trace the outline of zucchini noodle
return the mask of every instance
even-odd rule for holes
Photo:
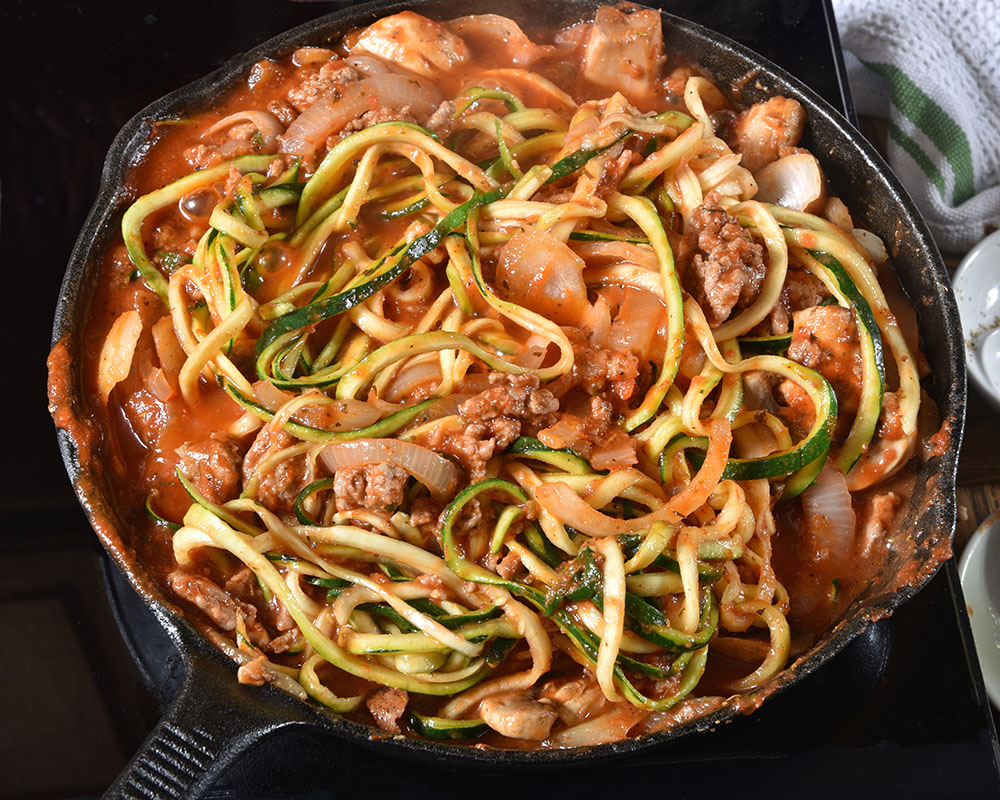
[[[640,735],[688,697],[730,698],[763,689],[795,657],[801,620],[836,616],[848,600],[846,562],[819,530],[847,512],[851,542],[855,510],[841,506],[815,522],[815,500],[875,485],[902,469],[914,448],[920,391],[917,359],[886,299],[869,256],[853,236],[818,214],[758,200],[753,159],[785,157],[771,139],[746,141],[756,106],[740,113],[708,78],[682,71],[663,83],[661,52],[650,50],[656,84],[647,92],[616,70],[616,92],[592,54],[604,46],[601,8],[578,65],[589,84],[557,86],[554,50],[526,40],[518,60],[445,70],[412,40],[415,14],[398,18],[401,50],[369,51],[378,23],[357,40],[366,70],[347,65],[331,95],[296,103],[285,137],[269,136],[270,152],[234,157],[242,128],[195,120],[199,146],[219,159],[137,198],[121,220],[125,249],[150,295],[140,317],[154,335],[135,334],[135,311],[112,331],[98,370],[103,402],[119,404],[126,420],[153,393],[161,411],[155,438],[133,426],[151,453],[144,494],[151,525],[174,558],[164,573],[170,589],[208,621],[247,683],[274,682],[330,711],[392,731],[456,741],[485,735],[553,747]],[[404,105],[387,95],[372,63],[397,73],[403,50],[427,70]],[[778,557],[788,549],[823,592],[806,603],[801,577]],[[288,74],[318,83],[327,50]],[[354,93],[375,101],[326,130]],[[799,139],[770,116],[773,135],[793,149]],[[185,238],[174,254],[161,240],[181,228]],[[645,54],[659,22],[630,45]],[[456,34],[424,19],[447,42]],[[638,11],[619,24],[645,25]]]

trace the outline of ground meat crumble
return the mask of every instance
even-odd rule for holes
[[[381,730],[393,733],[400,733],[399,719],[403,716],[409,699],[407,692],[401,689],[384,686],[376,690],[366,699],[365,704],[375,722]]]
[[[752,239],[735,218],[709,201],[693,211],[683,237],[679,261],[684,267],[683,277],[685,286],[705,310],[709,323],[716,327],[726,320],[737,306],[746,306],[756,298],[766,270],[763,255],[763,247]]]
[[[179,460],[178,465],[182,472],[190,479],[201,494],[211,501],[221,504],[235,497],[240,484],[240,467],[243,449],[237,440],[225,433],[216,432],[211,434],[210,438],[200,443],[188,443],[176,449]]]
[[[463,432],[448,431],[438,427],[428,435],[425,445],[459,461],[473,483],[486,477],[486,464],[495,452],[506,448],[527,429],[531,432],[554,421],[560,402],[548,389],[541,389],[538,377],[532,374],[519,374],[490,373],[490,388],[467,400],[459,406],[459,414],[467,424]]]
[[[410,475],[400,467],[386,463],[379,463],[337,470],[334,477],[334,493],[337,510],[342,512],[362,508],[381,510],[397,506],[402,502],[407,480]]]

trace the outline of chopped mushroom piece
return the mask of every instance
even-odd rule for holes
[[[508,59],[511,64],[518,66],[529,66],[539,59],[552,54],[556,48],[536,44],[530,40],[513,20],[496,14],[482,14],[462,17],[448,22],[448,27],[457,34],[476,52],[486,51]]]
[[[558,717],[556,709],[550,702],[534,700],[527,696],[519,694],[511,695],[488,696],[480,705],[480,714],[484,722],[495,731],[510,738],[539,741],[547,738],[552,726]]]
[[[820,373],[832,386],[837,396],[839,411],[848,414],[857,411],[863,382],[863,368],[857,326],[852,310],[836,305],[810,307],[794,313],[794,324],[792,340],[788,350],[788,358]]]
[[[601,689],[589,674],[575,680],[552,681],[542,689],[542,695],[556,704],[558,716],[570,727],[582,723],[597,710],[603,707],[607,702]]]
[[[729,126],[725,139],[735,151],[742,154],[742,166],[754,173],[780,157],[782,148],[797,145],[803,133],[806,115],[798,101],[780,96],[776,96],[754,105],[737,115]]]
[[[642,104],[652,100],[664,61],[662,31],[659,11],[648,9],[625,13],[610,6],[603,6],[597,12],[586,49],[583,67],[584,77],[596,85],[621,91],[633,102]]]
[[[469,51],[464,41],[448,31],[444,26],[411,11],[405,11],[379,20],[365,29],[351,50],[378,56],[425,77],[434,77],[440,72],[446,72],[469,59]]]

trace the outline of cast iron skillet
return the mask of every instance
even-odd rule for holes
[[[109,790],[110,797],[195,797],[201,795],[236,757],[263,736],[290,725],[312,726],[392,755],[489,767],[557,765],[624,755],[691,733],[706,731],[763,701],[828,661],[872,621],[885,616],[916,593],[949,555],[955,519],[954,481],[964,420],[966,381],[961,329],[947,275],[930,235],[912,202],[876,152],[817,95],[784,71],[745,48],[694,23],[664,14],[665,47],[707,70],[745,106],[778,93],[798,99],[809,113],[804,145],[820,158],[834,190],[850,207],[856,225],[873,231],[889,244],[900,283],[914,303],[933,375],[928,388],[949,431],[947,446],[921,466],[893,548],[870,585],[852,602],[844,618],[816,645],[754,695],[732,698],[719,710],[657,734],[575,751],[485,751],[392,736],[324,712],[271,686],[249,687],[236,683],[235,665],[194,628],[153,582],[126,543],[125,526],[115,509],[100,460],[84,457],[89,422],[80,389],[79,338],[103,250],[115,235],[129,195],[121,188],[130,167],[145,154],[150,129],[147,121],[210,105],[213,99],[241,80],[253,63],[265,57],[280,57],[301,44],[321,44],[346,31],[408,7],[440,19],[498,10],[485,0],[377,0],[304,24],[234,59],[214,73],[148,106],[127,124],[114,141],[105,164],[100,192],[71,255],[55,315],[53,343],[63,342],[72,358],[63,366],[69,395],[60,399],[59,440],[63,458],[82,505],[104,545],[181,652],[187,669],[177,696],[143,746]],[[592,15],[600,0],[561,0],[557,3],[505,0],[501,12],[531,29],[557,27]]]

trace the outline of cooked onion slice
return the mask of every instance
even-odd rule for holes
[[[616,352],[626,353],[633,352],[641,357],[651,351],[654,339],[662,323],[665,313],[664,303],[652,293],[626,286],[623,293],[623,300],[610,330],[605,347]]]
[[[552,737],[552,744],[559,748],[585,747],[610,742],[619,741],[626,738],[629,730],[646,716],[650,712],[628,704],[624,704],[581,724],[566,729]]]
[[[402,468],[423,484],[434,496],[441,497],[451,495],[459,478],[459,470],[452,462],[427,448],[415,444],[394,439],[359,439],[355,441],[330,443],[319,453],[324,463],[331,472],[372,464],[386,462]]]
[[[164,374],[173,389],[177,389],[177,378],[187,356],[180,344],[174,332],[171,317],[165,316],[153,325],[151,329],[154,347]]]
[[[162,402],[168,402],[176,393],[176,388],[172,386],[165,376],[163,369],[152,364],[152,359],[147,351],[140,356],[139,363],[145,387],[150,393]]]
[[[854,237],[876,264],[880,264],[884,262],[889,258],[884,244],[878,236],[870,231],[856,227],[852,232]]]
[[[102,347],[99,359],[97,379],[97,389],[102,400],[106,402],[111,391],[118,383],[127,377],[131,369],[135,348],[142,330],[142,322],[138,310],[132,309],[121,314],[113,324]]]
[[[558,481],[538,486],[535,490],[535,496],[540,505],[558,520],[571,523],[574,528],[590,536],[599,537],[614,536],[648,530],[654,521],[663,521],[677,524],[681,518],[671,509],[666,506],[643,516],[626,519],[610,516],[602,513],[591,506],[566,483]]]
[[[259,402],[272,412],[280,413],[287,404],[294,401],[296,405],[293,410],[285,409],[293,421],[324,430],[337,432],[358,430],[373,424],[381,418],[383,412],[372,404],[356,400],[331,400],[325,396],[314,394],[310,403],[309,395],[296,395],[278,389],[270,381],[260,380],[253,385],[254,393]]]
[[[828,462],[818,476],[815,484],[804,491],[801,496],[807,531],[810,531],[811,544],[815,551],[831,563],[841,565],[847,562],[853,549],[856,518],[844,474]]]
[[[516,66],[529,66],[536,61],[555,52],[555,47],[536,44],[530,40],[517,24],[512,20],[496,14],[482,14],[462,17],[450,21],[447,26],[455,33],[474,51],[486,51],[500,53]]]
[[[497,294],[503,299],[528,308],[559,324],[583,327],[590,318],[592,312],[582,274],[586,266],[585,262],[565,244],[548,232],[527,228],[513,235],[501,250],[496,273]]]
[[[244,110],[229,115],[219,120],[211,126],[201,135],[202,140],[208,138],[219,132],[231,127],[239,122],[248,122],[253,124],[264,140],[264,152],[273,152],[277,143],[277,139],[284,131],[284,127],[274,115],[268,112],[257,110]]]
[[[591,466],[596,470],[611,470],[622,469],[634,465],[638,461],[633,441],[625,432],[619,432],[601,443],[593,452],[590,457]]]
[[[408,106],[410,115],[418,119],[427,119],[443,101],[440,92],[432,82],[415,76],[384,73],[347,85],[336,93],[320,97],[292,122],[280,140],[279,152],[308,157],[326,142],[328,137],[342,130],[347,124],[374,109],[387,109],[394,112]]]
[[[813,213],[823,208],[826,196],[825,178],[816,157],[807,152],[797,152],[779,159],[760,169],[754,176],[759,187],[755,200],[774,203],[791,209]]]
[[[417,364],[406,366],[396,375],[383,393],[384,399],[393,403],[398,403],[412,397],[416,389],[422,385],[430,383],[439,384],[442,379],[440,363],[434,362],[422,362]]]

